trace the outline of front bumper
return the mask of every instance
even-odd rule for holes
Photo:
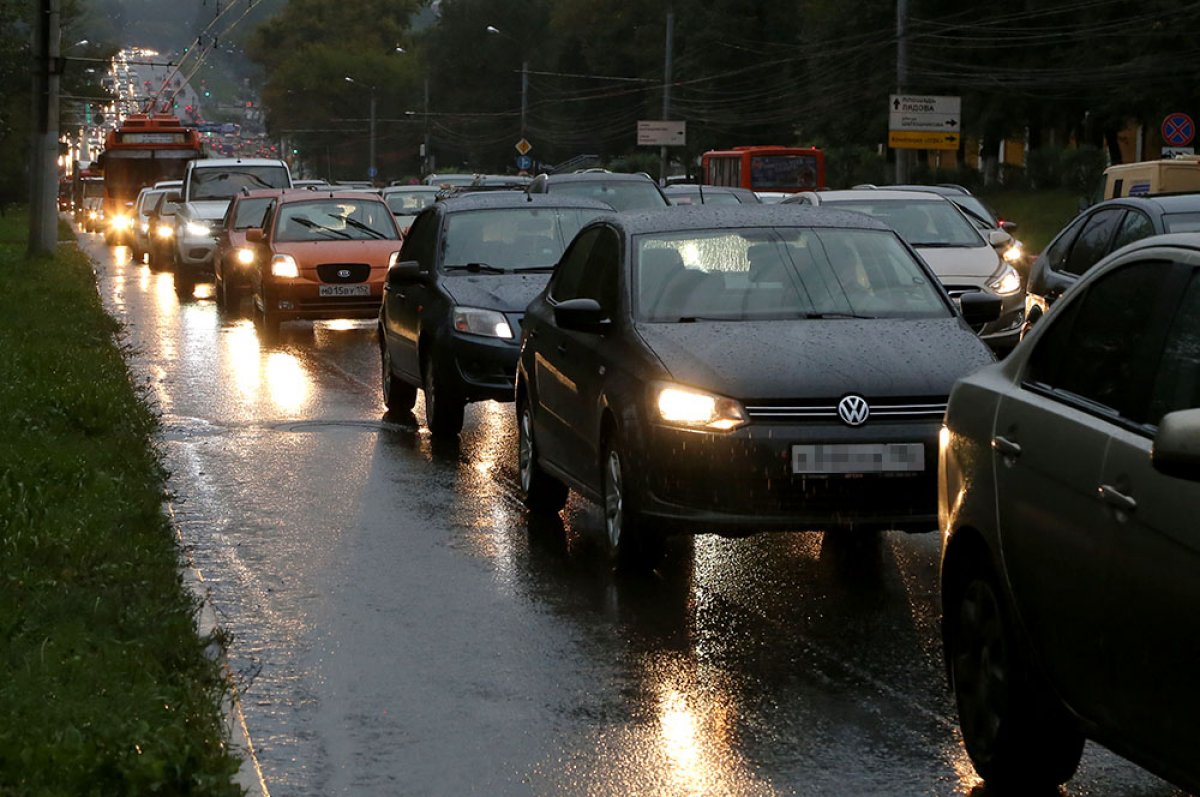
[[[359,283],[342,286],[346,287],[367,284],[371,292],[365,296],[320,296],[320,290],[326,283],[301,277],[287,282],[275,282],[264,285],[264,295],[265,309],[282,321],[357,318],[378,318],[383,292],[383,282],[374,283]]]
[[[177,225],[175,239],[176,264],[186,268],[191,271],[211,271],[213,254],[216,248],[217,242],[215,238],[210,236],[197,236],[189,235],[185,230],[185,225]]]
[[[513,323],[513,318],[509,316],[509,323],[515,331],[515,336],[512,340],[457,333],[451,335],[451,349],[454,361],[454,371],[460,382],[461,393],[469,401],[492,400],[502,402],[514,401],[515,377],[520,352],[519,339],[519,327]]]
[[[641,500],[642,512],[675,532],[739,534],[770,530],[898,530],[913,532],[935,531],[937,527],[937,439],[940,421],[876,423],[854,428],[832,423],[754,423],[728,434],[697,433],[655,425],[646,430],[639,453],[645,487]],[[922,443],[925,467],[918,473],[823,475],[799,475],[792,473],[792,445],[817,443]]]

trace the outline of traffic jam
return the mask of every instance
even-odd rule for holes
[[[177,523],[228,628],[246,724],[267,784],[279,793],[1068,794],[1167,795],[1200,788],[1200,692],[1191,681],[1200,653],[1200,532],[1190,514],[1200,508],[1200,159],[1186,157],[1109,167],[1102,195],[1034,253],[980,196],[957,184],[827,185],[827,152],[812,146],[734,146],[705,152],[690,180],[657,181],[645,173],[595,167],[525,174],[432,173],[414,184],[300,179],[285,158],[212,153],[192,123],[156,112],[129,115],[109,132],[94,169],[80,171],[66,206],[98,266],[102,298],[127,329],[133,367],[162,416]]]

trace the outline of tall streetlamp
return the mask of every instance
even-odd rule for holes
[[[368,86],[370,93],[369,116],[369,160],[368,177],[373,183],[376,178],[378,171],[376,165],[376,86],[363,83],[349,76],[345,76],[345,81],[352,84]]]
[[[523,53],[523,46],[521,42],[493,25],[489,25],[484,29],[487,33],[504,37],[517,44],[522,51],[522,67],[520,125],[520,139],[526,139],[526,123],[528,88],[528,62]]]

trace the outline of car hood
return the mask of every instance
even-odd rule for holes
[[[529,304],[546,286],[551,275],[547,273],[526,274],[452,274],[441,277],[441,284],[455,304],[507,312],[523,312]]]
[[[191,219],[206,220],[219,220],[223,217],[228,207],[230,200],[205,200],[185,203],[186,212],[181,209],[181,213]]]
[[[1000,269],[1000,257],[992,246],[974,247],[914,247],[940,280],[945,284],[952,284],[959,281],[981,286],[985,280],[995,274]]]
[[[376,269],[386,269],[391,254],[398,251],[402,245],[401,240],[329,240],[323,241],[289,242],[276,242],[272,249],[277,253],[289,254],[296,260],[299,268],[313,268],[322,264],[347,263],[366,263]]]
[[[925,320],[808,320],[639,324],[635,328],[676,381],[739,399],[808,398],[837,398],[851,392],[869,397],[946,396],[956,380],[995,360],[983,342],[956,318]]]

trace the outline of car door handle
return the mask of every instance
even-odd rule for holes
[[[1019,444],[1002,436],[995,436],[992,441],[992,448],[1003,457],[1011,458],[1015,458],[1020,456],[1022,450]]]
[[[1112,486],[1103,484],[1098,487],[1099,495],[1104,502],[1118,509],[1128,512],[1132,512],[1136,510],[1137,506],[1137,501],[1131,496],[1122,493]]]

